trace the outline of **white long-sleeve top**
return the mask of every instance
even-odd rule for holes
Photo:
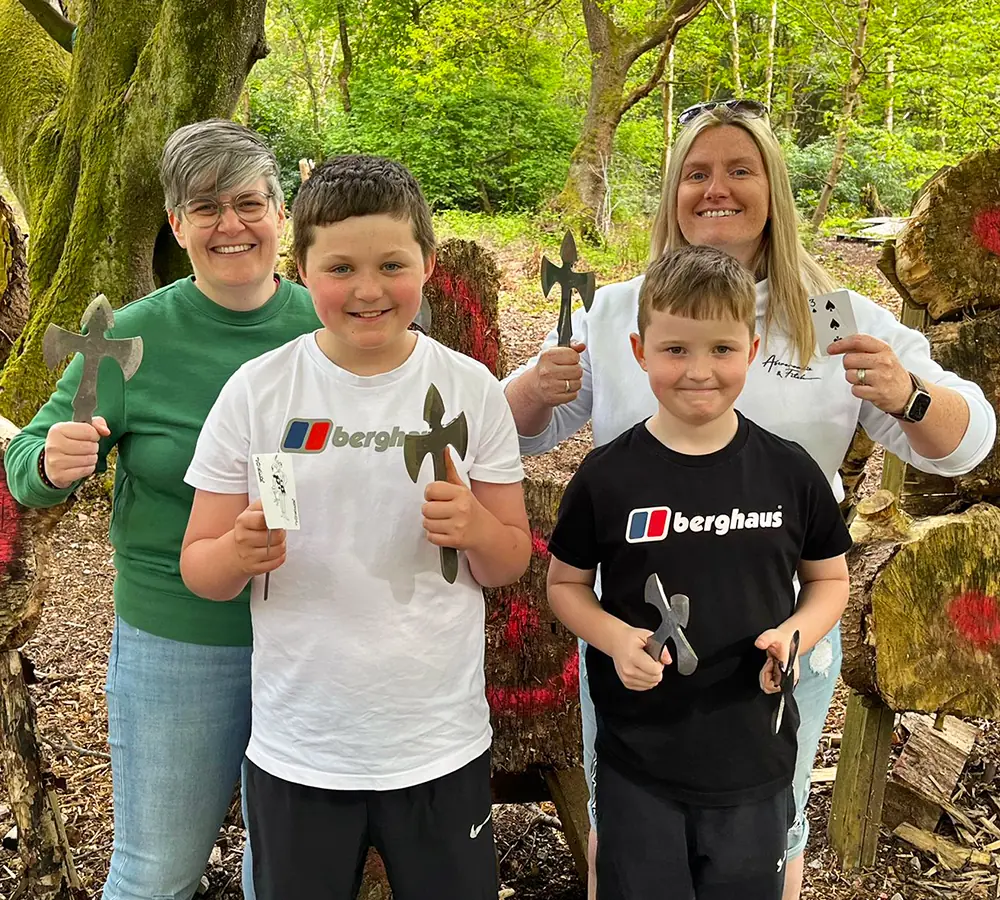
[[[967,430],[958,447],[944,459],[926,459],[913,451],[899,421],[852,394],[845,376],[841,357],[814,356],[806,370],[801,370],[786,335],[774,328],[765,340],[764,319],[768,301],[767,280],[757,284],[757,329],[763,339],[735,408],[768,431],[799,443],[821,467],[839,501],[844,495],[839,470],[859,422],[870,437],[906,462],[923,471],[950,477],[968,472],[988,455],[996,436],[996,415],[979,386],[945,370],[931,358],[929,344],[922,334],[901,324],[892,314],[864,296],[849,292],[859,331],[889,343],[904,367],[927,382],[953,389],[966,399],[971,414]],[[580,307],[573,316],[573,338],[587,344],[581,358],[583,377],[581,390],[573,401],[555,408],[549,425],[538,436],[519,436],[522,455],[536,455],[550,450],[592,420],[595,446],[608,443],[628,428],[657,412],[657,403],[644,372],[633,357],[628,334],[637,331],[638,294],[643,275],[629,281],[605,286],[597,291],[589,313]],[[505,384],[538,362],[537,355],[507,377]],[[543,344],[543,350],[556,344],[557,336],[554,329]]]

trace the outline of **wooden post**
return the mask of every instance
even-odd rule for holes
[[[852,869],[873,865],[875,858],[895,715],[881,700],[852,691],[849,701],[835,783],[827,836],[842,868]]]
[[[874,865],[885,790],[894,718],[893,712],[881,699],[852,690],[849,699],[828,827],[828,838],[843,870]],[[898,497],[902,497],[906,465],[893,454],[886,453],[882,473],[881,487]],[[927,324],[927,310],[912,304],[904,292],[901,323],[922,332]],[[879,267],[884,271],[893,271],[894,253],[892,244],[888,242]]]
[[[586,884],[588,876],[588,844],[590,829],[590,823],[588,810],[589,798],[589,791],[585,774],[581,765],[571,769],[551,770],[547,772],[545,778],[550,794],[559,814],[565,837],[571,851],[580,878]]]

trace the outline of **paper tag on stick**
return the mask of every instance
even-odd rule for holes
[[[300,526],[295,484],[292,465],[292,455],[285,453],[253,454],[253,465],[259,487],[265,519],[268,529],[298,530]]]

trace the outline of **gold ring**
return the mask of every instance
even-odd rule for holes
[[[565,393],[571,393],[571,389],[569,380],[565,380]]]
[[[858,383],[862,385],[866,384],[866,368],[858,368],[857,373]]]

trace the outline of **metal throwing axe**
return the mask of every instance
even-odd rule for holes
[[[561,244],[560,255],[563,265],[559,267],[543,256],[541,264],[541,283],[544,294],[547,298],[553,286],[558,282],[561,286],[561,299],[558,326],[558,346],[569,346],[572,334],[572,293],[575,288],[580,295],[586,310],[590,310],[593,300],[596,282],[594,273],[573,272],[573,267],[578,258],[575,242],[571,231],[567,231]]]
[[[797,629],[793,634],[790,644],[788,660],[785,666],[779,668],[780,699],[772,720],[774,735],[778,734],[780,730],[786,705],[786,697],[794,691],[795,684],[794,671],[800,643],[800,634]]]
[[[114,324],[113,311],[105,295],[100,294],[88,305],[80,321],[85,333],[77,334],[50,323],[43,337],[43,356],[47,366],[52,370],[69,354],[78,352],[84,355],[84,367],[73,402],[73,421],[90,423],[97,406],[97,380],[100,360],[108,356],[118,363],[127,382],[135,372],[142,359],[143,345],[141,337],[110,339],[104,335]]]
[[[674,643],[678,674],[687,676],[693,674],[698,665],[698,659],[683,630],[688,624],[690,605],[689,597],[682,594],[673,594],[668,602],[657,573],[653,573],[647,577],[645,585],[645,602],[653,606],[660,612],[662,619],[660,626],[647,641],[645,650],[654,660],[659,660],[667,640],[672,638]]]
[[[445,411],[444,403],[436,386],[432,383],[428,388],[425,399],[423,417],[430,430],[423,433],[409,433],[404,436],[403,454],[408,474],[413,482],[417,482],[423,459],[428,454],[432,456],[434,481],[446,481],[445,449],[449,445],[454,447],[461,458],[465,459],[468,443],[468,428],[465,413],[461,412],[447,425],[442,424]],[[440,561],[442,574],[448,583],[454,583],[458,573],[458,554],[456,548],[440,547]]]

